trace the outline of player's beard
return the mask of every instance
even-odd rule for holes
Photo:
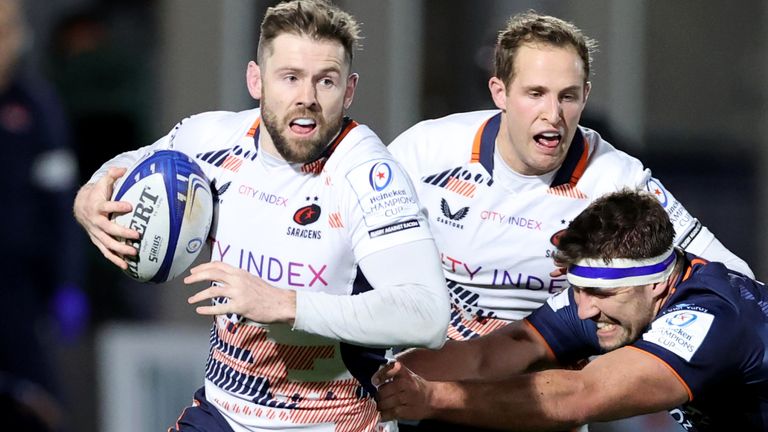
[[[617,337],[609,341],[605,341],[599,338],[599,344],[605,352],[609,352],[630,344],[633,340],[629,333],[626,329],[622,328],[622,333]]]
[[[306,163],[315,161],[320,157],[335,136],[339,133],[343,119],[343,113],[340,113],[327,121],[320,113],[302,108],[296,109],[288,113],[282,119],[278,119],[276,114],[269,109],[262,97],[261,110],[262,120],[270,136],[277,151],[286,161],[296,163]],[[290,125],[290,120],[299,117],[312,118],[318,131],[313,139],[292,139],[286,136]]]

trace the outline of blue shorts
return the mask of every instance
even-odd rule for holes
[[[167,432],[233,432],[233,430],[218,410],[208,402],[205,396],[205,391],[203,386],[194,394],[193,406],[185,408],[182,412],[175,425],[169,428]]]

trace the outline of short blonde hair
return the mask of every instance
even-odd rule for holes
[[[285,33],[297,35],[304,35],[317,40],[326,40],[337,41],[344,47],[348,62],[351,63],[354,53],[359,47],[361,39],[359,25],[354,17],[325,0],[292,0],[277,5],[268,9],[262,22],[257,57],[259,64],[263,62],[266,51],[271,50],[271,42],[278,36]]]
[[[571,23],[552,16],[541,15],[532,10],[512,16],[509,20],[505,28],[499,32],[495,48],[494,76],[502,80],[507,88],[513,80],[515,73],[515,59],[517,51],[522,45],[530,43],[534,44],[539,43],[560,47],[572,46],[583,61],[585,82],[589,80],[592,60],[591,56],[597,48],[597,42],[583,34],[581,30]]]

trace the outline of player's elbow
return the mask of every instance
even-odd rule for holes
[[[423,347],[433,349],[438,349],[442,347],[446,340],[450,314],[448,307],[444,308],[436,308],[423,314],[421,319],[414,323],[414,335],[413,346]]]
[[[426,348],[434,349],[438,349],[442,347],[446,340],[450,314],[446,311],[442,316],[437,316],[427,324],[425,326],[424,337],[420,345]]]
[[[412,322],[410,326],[413,331],[411,337],[410,346],[414,346],[435,349],[442,347],[445,342],[450,318],[450,306],[447,293],[444,289],[439,291],[433,290],[424,290],[418,295],[411,298],[414,304],[414,312],[411,316]]]

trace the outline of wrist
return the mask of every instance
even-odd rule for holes
[[[426,403],[427,407],[427,418],[445,419],[450,416],[447,414],[463,407],[462,398],[463,393],[459,382],[427,382],[426,392],[427,398]]]
[[[294,326],[296,318],[297,302],[297,292],[292,290],[283,290],[285,295],[282,316],[280,319],[281,321],[290,325]]]
[[[439,417],[439,414],[450,407],[449,395],[446,393],[451,391],[447,382],[436,382],[426,381],[426,398],[427,418],[432,418]]]

